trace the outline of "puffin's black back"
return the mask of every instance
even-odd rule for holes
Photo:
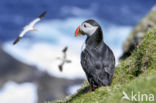
[[[86,21],[92,25],[98,25],[98,28],[96,32],[91,36],[90,37],[88,36],[85,43],[86,43],[86,47],[83,52],[82,50],[81,57],[81,63],[82,67],[84,70],[87,76],[89,82],[93,88],[96,88],[100,86],[106,86],[111,84],[113,75],[114,73],[115,63],[115,59],[114,55],[112,51],[103,41],[103,37],[101,28],[98,24],[91,20]]]

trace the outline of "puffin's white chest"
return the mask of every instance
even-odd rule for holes
[[[84,51],[85,47],[86,49],[86,44],[84,42],[81,48],[81,51]]]

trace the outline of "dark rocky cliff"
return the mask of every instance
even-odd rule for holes
[[[123,45],[123,56],[122,54],[121,59],[125,59],[127,57],[131,55],[131,53],[135,48],[143,39],[147,32],[150,32],[155,33],[156,27],[156,6],[154,6],[148,14],[139,22],[133,30],[125,41]]]

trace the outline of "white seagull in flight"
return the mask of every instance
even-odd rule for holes
[[[63,54],[63,58],[57,57],[59,58],[56,58],[61,60],[61,64],[59,65],[58,66],[59,69],[62,73],[63,69],[63,65],[66,63],[72,63],[70,62],[72,61],[67,59],[67,54],[66,53],[68,49],[67,45],[62,51],[64,55]]]
[[[34,31],[38,30],[34,28],[34,25],[41,20],[41,18],[45,16],[46,12],[46,11],[42,13],[39,17],[35,19],[27,25],[25,26],[23,30],[19,35],[15,41],[14,40],[13,45],[15,45],[28,31]]]

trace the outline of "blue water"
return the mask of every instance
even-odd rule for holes
[[[77,17],[82,18],[80,17],[91,18],[97,18],[101,20],[101,21],[105,21],[111,23],[120,25],[124,25],[133,26],[137,24],[140,19],[148,13],[151,8],[156,2],[155,0],[97,0],[47,0],[0,0],[0,41],[5,41],[10,40],[15,38],[21,30],[23,26],[32,20],[45,10],[49,11],[44,20],[53,19],[65,19],[71,17]]]

